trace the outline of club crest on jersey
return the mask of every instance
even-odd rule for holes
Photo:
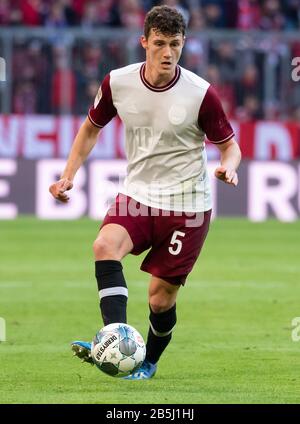
[[[184,106],[180,105],[172,105],[169,111],[168,115],[170,122],[174,125],[180,125],[185,121],[187,114],[187,112]]]
[[[94,104],[94,108],[96,108],[98,105],[102,97],[102,92],[101,85],[100,87],[95,98]]]

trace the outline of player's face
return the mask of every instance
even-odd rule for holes
[[[156,70],[160,74],[168,74],[173,75],[175,71],[176,66],[180,58],[182,50],[184,43],[184,38],[182,34],[178,34],[170,36],[165,35],[159,32],[155,32],[152,28],[147,40],[144,36],[141,39],[142,46],[146,49],[146,59],[147,63],[151,68]]]

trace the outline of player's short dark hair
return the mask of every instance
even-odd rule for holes
[[[172,36],[180,33],[184,36],[185,35],[186,25],[185,21],[181,13],[180,13],[174,8],[166,6],[155,6],[147,13],[144,24],[144,34],[147,40],[149,35],[152,28],[156,33],[156,31],[168,36]]]

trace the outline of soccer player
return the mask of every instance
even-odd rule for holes
[[[208,231],[212,206],[205,151],[205,136],[220,149],[220,164],[215,171],[215,176],[226,183],[236,186],[238,182],[237,170],[241,157],[240,150],[234,139],[234,134],[215,92],[208,82],[178,65],[185,39],[185,22],[182,16],[176,9],[165,6],[159,6],[151,9],[146,16],[141,44],[146,53],[146,61],[111,71],[104,79],[94,102],[74,141],[65,169],[60,180],[51,185],[50,191],[54,197],[62,202],[67,202],[69,198],[66,192],[72,188],[74,176],[95,145],[99,131],[118,113],[126,129],[126,153],[128,161],[127,175],[124,185],[107,214],[94,244],[95,270],[100,299],[100,308],[104,325],[116,322],[127,322],[126,312],[128,292],[122,269],[121,260],[129,253],[136,255],[150,248],[140,268],[151,275],[149,290],[150,323],[146,347],[146,358],[140,369],[126,378],[136,380],[154,377],[160,356],[170,342],[176,321],[176,298],[180,287],[184,284],[198,257]],[[72,347],[76,355],[91,363],[90,342],[74,342]]]

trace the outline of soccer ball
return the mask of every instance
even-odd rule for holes
[[[137,330],[128,324],[120,323],[113,323],[104,327],[97,333],[92,342],[91,350],[91,354],[93,361],[98,368],[105,373],[111,376],[118,377],[126,376],[130,374],[140,367],[145,358],[146,352],[146,347],[143,339]]]

